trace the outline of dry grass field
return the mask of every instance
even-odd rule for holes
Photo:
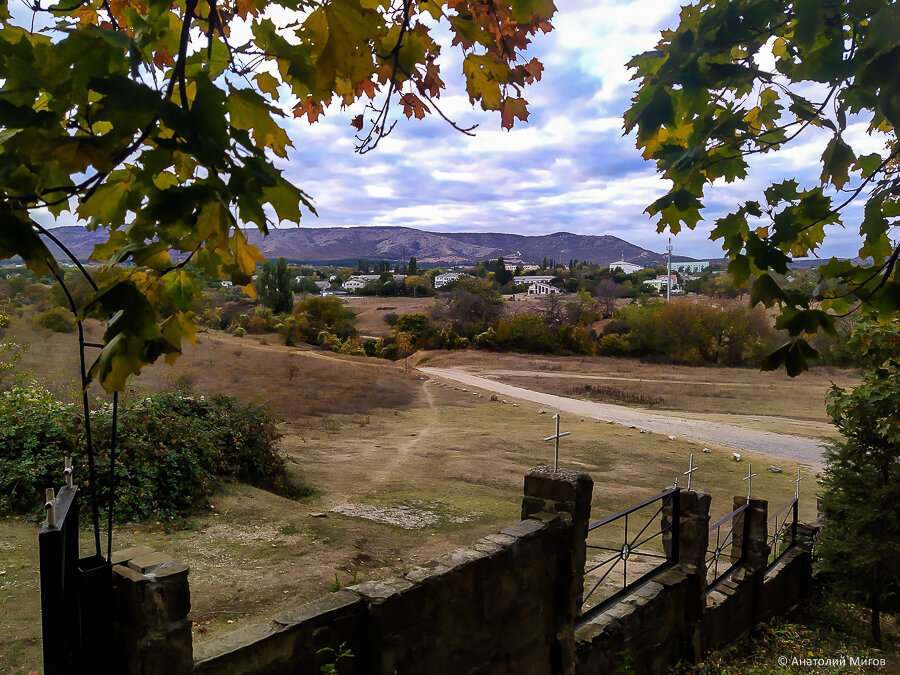
[[[343,585],[399,574],[418,563],[518,520],[523,474],[535,464],[552,462],[552,446],[540,440],[552,432],[552,420],[531,403],[507,404],[432,383],[394,363],[281,346],[217,333],[200,334],[198,349],[188,351],[175,370],[155,365],[133,380],[136,391],[185,387],[197,392],[225,391],[245,398],[268,400],[283,419],[284,447],[292,471],[315,492],[300,504],[238,483],[227,484],[211,504],[174,530],[155,523],[121,524],[115,532],[115,548],[145,543],[190,564],[195,641],[251,623],[263,622],[277,612],[323,595],[336,580]],[[830,375],[820,371],[795,382],[750,370],[682,369],[611,359],[547,358],[461,352],[424,356],[429,365],[468,365],[486,370],[584,374],[637,378],[656,390],[656,379],[722,381],[723,396],[687,396],[667,389],[673,408],[700,414],[704,405],[721,414],[745,409],[761,415],[796,407],[798,426],[807,418],[822,419],[821,400]],[[561,466],[587,471],[595,481],[593,516],[599,518],[659,492],[687,469],[689,454],[698,450],[685,441],[587,420],[568,424],[573,434],[562,442]],[[37,521],[0,518],[0,673],[40,670],[40,635],[37,562]],[[732,463],[728,448],[710,446],[693,486],[712,493],[714,520],[730,512],[732,497],[745,492],[746,462]],[[33,347],[23,362],[38,379],[72,391],[60,373],[75,366],[73,335],[34,335],[24,323],[10,328]],[[761,471],[753,484],[755,495],[771,500],[772,512],[792,498],[796,465],[779,461],[783,474]],[[520,386],[576,387],[580,379],[505,375]],[[814,517],[813,476],[805,474],[802,517]],[[837,372],[830,377],[849,384],[855,375]],[[770,463],[764,457],[749,457],[756,467]],[[614,380],[615,388],[636,385],[630,380]]]
[[[426,313],[436,300],[434,297],[416,298],[403,297],[385,298],[374,297],[342,296],[342,300],[346,308],[356,313],[355,325],[361,335],[373,337],[385,337],[393,331],[384,320],[387,315],[392,314]],[[541,301],[524,293],[513,296],[505,296],[504,310],[511,315],[529,311],[536,311]]]

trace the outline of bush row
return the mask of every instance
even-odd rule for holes
[[[224,478],[236,479],[292,497],[302,496],[304,490],[291,480],[278,447],[279,437],[272,414],[264,406],[242,403],[233,397],[217,395],[208,398],[169,393],[153,395],[119,406],[114,517],[118,521],[171,520],[205,504]],[[60,404],[46,390],[32,386],[12,388],[0,397],[0,514],[39,513],[44,489],[62,483],[63,457],[72,456],[77,484],[89,490],[90,484],[82,411],[70,404]],[[112,426],[112,408],[108,403],[91,414],[91,430],[94,441],[98,488],[102,504],[107,503],[109,456]]]

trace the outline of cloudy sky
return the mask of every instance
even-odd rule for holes
[[[450,60],[441,73],[451,90],[440,99],[446,112],[461,125],[479,124],[474,139],[461,135],[437,117],[401,122],[375,151],[362,156],[354,153],[354,137],[349,121],[359,110],[330,110],[313,126],[303,118],[288,122],[295,147],[286,174],[314,197],[320,217],[304,218],[303,226],[394,225],[437,231],[495,231],[528,234],[543,234],[562,231],[584,234],[611,234],[655,251],[664,251],[666,240],[642,210],[667,189],[655,175],[653,165],[642,160],[631,136],[622,137],[622,118],[635,88],[625,64],[632,55],[653,48],[662,29],[676,26],[679,4],[673,0],[557,0],[558,11],[552,33],[536,37],[530,53],[545,64],[544,79],[525,92],[531,108],[530,120],[509,132],[500,128],[499,115],[472,109],[463,90],[461,74],[452,83],[451,72],[459,73],[459,63]],[[707,240],[712,221],[741,199],[757,198],[770,177],[794,175],[809,187],[818,183],[817,161],[827,140],[812,138],[811,142],[757,163],[751,181],[741,185],[724,185],[708,193],[706,219],[694,232],[682,232],[672,241],[676,253],[695,257],[721,256],[720,245]],[[833,228],[819,255],[855,256],[854,229]]]
[[[289,178],[313,197],[320,217],[306,216],[301,224],[308,227],[349,226],[407,226],[433,231],[490,231],[538,235],[561,231],[596,235],[609,234],[661,253],[667,240],[642,211],[667,190],[664,182],[656,177],[653,165],[641,159],[632,137],[622,136],[622,118],[635,88],[625,64],[633,55],[655,47],[660,30],[676,26],[679,3],[674,0],[556,0],[558,9],[551,34],[536,36],[528,57],[536,56],[545,66],[542,81],[526,89],[531,115],[527,124],[518,123],[512,132],[501,129],[499,114],[473,109],[465,95],[460,50],[444,46],[442,76],[449,88],[440,99],[444,111],[461,126],[479,125],[474,139],[457,132],[435,115],[421,121],[401,119],[393,133],[372,153],[357,155],[351,119],[363,110],[330,108],[315,125],[289,116],[285,121],[294,144],[288,162],[280,162]],[[747,183],[717,186],[707,193],[705,219],[695,231],[682,232],[672,241],[676,254],[698,257],[721,256],[721,245],[707,240],[713,221],[743,199],[758,199],[769,181],[795,176],[806,187],[818,184],[818,161],[828,138],[810,138],[793,148],[755,161]],[[854,256],[859,242],[854,227],[831,229],[819,255]],[[884,142],[866,137],[860,124],[848,134],[856,151],[881,151]],[[295,102],[283,101],[288,113]],[[853,225],[853,214],[844,220]]]

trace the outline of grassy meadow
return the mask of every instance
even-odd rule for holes
[[[174,526],[158,523],[118,524],[114,538],[115,549],[145,543],[191,565],[192,616],[196,641],[248,624],[267,621],[275,613],[313,599],[339,586],[396,575],[425,560],[517,521],[524,473],[535,464],[552,463],[553,446],[540,440],[553,432],[553,421],[534,404],[491,401],[489,393],[442,386],[421,376],[412,365],[423,358],[429,365],[460,365],[498,373],[497,380],[563,394],[584,384],[577,375],[616,377],[604,383],[615,388],[668,398],[664,408],[688,415],[787,415],[794,426],[816,436],[824,426],[824,395],[831,380],[852,384],[855,373],[817,371],[793,381],[748,369],[677,368],[608,358],[538,357],[460,352],[417,355],[406,374],[403,364],[276,344],[278,336],[237,338],[221,332],[199,333],[197,349],[188,348],[175,369],[157,364],[133,379],[129,394],[175,389],[200,393],[222,392],[269,403],[280,418],[289,470],[314,491],[299,503],[238,483],[227,483],[208,507]],[[699,455],[699,446],[626,427],[569,418],[564,429],[573,433],[561,442],[561,466],[589,472],[594,481],[593,516],[597,519],[658,493],[687,469],[689,453],[696,452],[703,469],[694,476],[694,487],[713,493],[712,519],[716,520],[730,512],[733,496],[745,493],[746,462],[733,463],[730,449],[710,445],[710,453]],[[40,638],[36,519],[0,518],[0,673],[40,670]],[[20,366],[63,398],[76,396],[76,337],[36,329],[25,319],[15,319],[5,338],[30,344]],[[780,459],[781,474],[760,471],[753,484],[755,495],[770,500],[772,513],[793,497],[796,466]],[[814,518],[813,476],[805,473],[801,517]],[[750,456],[754,465],[764,466],[772,461]],[[561,376],[548,379],[530,374],[537,371]],[[694,387],[717,395],[690,394]],[[716,382],[704,388],[691,382]]]

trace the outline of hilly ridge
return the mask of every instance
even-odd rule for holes
[[[438,233],[403,227],[359,227],[341,228],[312,228],[272,229],[266,238],[254,230],[247,230],[248,239],[268,258],[284,257],[289,260],[315,263],[358,258],[365,259],[403,260],[415,255],[419,263],[436,264],[469,264],[502,256],[507,258],[516,257],[527,263],[540,263],[545,258],[566,264],[571,258],[602,264],[623,260],[649,266],[665,262],[664,254],[653,252],[611,235],[581,235],[564,232],[535,236],[501,233],[462,232]],[[53,229],[53,234],[79,259],[88,259],[95,245],[106,239],[104,231],[89,232],[84,227],[72,226]],[[51,245],[53,254],[62,258],[62,251]],[[682,256],[675,256],[676,260],[691,260]]]

